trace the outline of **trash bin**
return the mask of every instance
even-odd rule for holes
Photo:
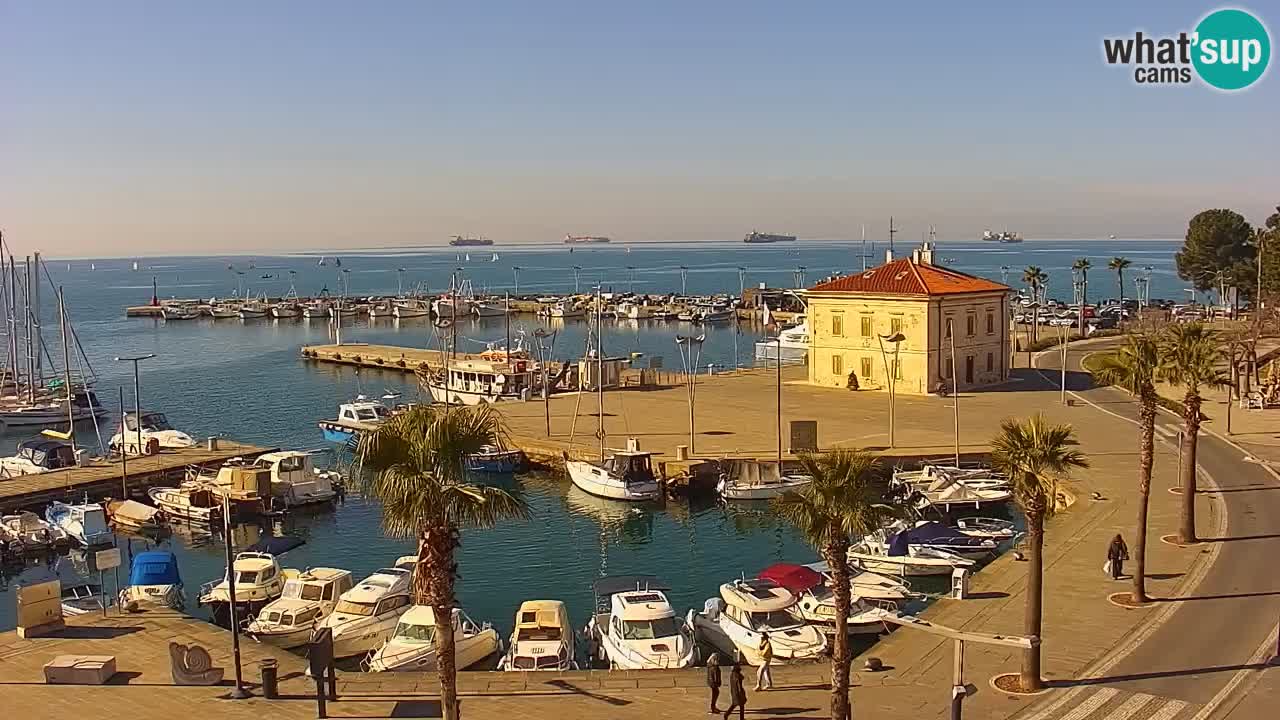
[[[274,659],[265,659],[260,662],[260,667],[261,685],[263,696],[268,699],[274,699],[278,697],[278,662]]]

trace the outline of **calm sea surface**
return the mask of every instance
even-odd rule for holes
[[[98,379],[98,394],[112,408],[122,384],[132,407],[132,369],[113,357],[154,352],[142,369],[143,406],[166,412],[176,426],[196,436],[223,435],[265,446],[305,449],[324,447],[316,424],[357,393],[378,394],[389,389],[415,398],[418,389],[400,373],[356,372],[300,362],[298,346],[327,340],[327,322],[199,320],[166,325],[162,320],[124,317],[124,307],[148,302],[154,276],[161,297],[223,297],[246,291],[281,296],[293,285],[302,296],[347,289],[351,296],[388,294],[422,285],[435,294],[447,288],[450,274],[459,266],[478,292],[512,292],[518,271],[521,294],[573,291],[576,264],[579,285],[657,293],[681,290],[681,266],[685,266],[688,293],[738,292],[740,266],[746,268],[746,285],[792,286],[800,266],[809,284],[830,273],[862,268],[859,242],[805,242],[761,246],[710,242],[598,247],[498,246],[461,253],[454,249],[392,249],[341,254],[341,268],[317,265],[322,255],[143,258],[135,272],[129,260],[47,261],[53,283],[63,286],[69,314]],[[816,553],[762,508],[676,502],[654,507],[631,507],[593,498],[571,487],[566,477],[533,475],[518,479],[532,511],[529,521],[463,534],[459,595],[462,605],[474,619],[492,621],[506,633],[521,599],[550,598],[567,601],[575,626],[588,620],[591,581],[603,574],[650,573],[662,576],[673,588],[673,600],[682,611],[715,594],[719,583],[778,561],[814,562]],[[1134,260],[1124,294],[1133,297],[1132,277],[1149,266],[1151,297],[1186,298],[1173,266],[1176,241],[1029,241],[1017,246],[972,242],[941,243],[937,255],[954,268],[1000,281],[1004,265],[1015,288],[1026,265],[1038,265],[1049,273],[1050,296],[1071,298],[1071,260],[1082,255],[1091,258],[1090,298],[1117,297],[1116,275],[1105,270],[1106,259],[1119,254]],[[285,557],[286,567],[331,566],[349,569],[358,578],[412,550],[409,543],[382,536],[378,504],[350,496],[333,511],[294,515],[275,523],[236,528],[238,546],[266,533],[297,535],[308,542]],[[605,335],[606,352],[667,356],[667,367],[679,366],[673,335],[693,328],[657,322],[619,324]],[[199,585],[222,574],[222,540],[181,531],[159,543],[177,553],[192,601]],[[430,322],[360,319],[344,328],[344,340],[438,347]],[[757,331],[723,325],[706,327],[702,364],[749,364]],[[0,571],[0,630],[14,625],[13,581],[49,567],[69,582],[79,566],[74,556]],[[459,330],[459,350],[477,350],[506,334],[503,320],[470,323]],[[582,355],[586,324],[572,322],[559,326],[553,355],[562,359]],[[54,300],[46,282],[44,289],[45,342],[54,357],[61,357]],[[30,434],[0,434],[0,452],[7,454]],[[513,333],[535,330],[537,321],[528,317],[512,321]],[[144,550],[148,541],[133,539],[132,551]],[[883,243],[874,252],[883,260]]]

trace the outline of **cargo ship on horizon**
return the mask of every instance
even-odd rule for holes
[[[467,237],[455,235],[448,244],[452,246],[490,246],[494,244],[493,240],[481,237]]]
[[[755,244],[760,243],[793,242],[797,240],[797,236],[764,233],[754,230],[743,238],[743,242]]]
[[[984,231],[982,240],[987,241],[1005,243],[1019,243],[1023,242],[1023,238],[1019,233],[1006,230],[1001,232],[994,232],[988,229]]]
[[[609,237],[599,236],[575,236],[566,234],[563,243],[568,244],[608,243],[612,241]]]

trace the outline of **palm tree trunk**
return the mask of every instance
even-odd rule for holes
[[[1179,543],[1192,544],[1197,542],[1195,515],[1195,498],[1197,490],[1197,454],[1201,399],[1198,394],[1198,388],[1189,388],[1184,398],[1184,429],[1181,444],[1182,459],[1180,484],[1182,497],[1181,520]]]
[[[1124,296],[1123,271],[1119,269],[1117,270],[1119,290],[1119,304],[1120,312],[1118,316],[1118,325],[1123,325],[1125,318]]]
[[[1024,635],[1039,639],[1042,631],[1043,569],[1043,559],[1044,507],[1028,507],[1027,512],[1027,531],[1026,538],[1029,560],[1024,626]],[[1042,688],[1041,669],[1041,648],[1038,642],[1024,652],[1024,660],[1020,678],[1021,689],[1025,691],[1037,691]]]
[[[847,633],[847,625],[851,604],[851,591],[848,562],[848,543],[835,542],[824,548],[824,555],[832,574],[835,605],[835,628],[832,658],[830,711],[832,720],[850,720],[852,716],[849,693],[850,687],[850,651]]]
[[[1138,507],[1136,535],[1134,549],[1134,570],[1133,575],[1134,587],[1132,595],[1133,602],[1144,603],[1149,601],[1145,591],[1145,553],[1148,529],[1148,513],[1154,455],[1154,429],[1156,410],[1155,390],[1150,387],[1144,387],[1140,394],[1141,443],[1139,477],[1140,502]]]
[[[1031,333],[1031,344],[1033,345],[1038,341],[1039,295],[1039,287],[1038,283],[1033,283],[1032,288],[1033,296],[1032,301],[1033,309],[1033,313]]]
[[[436,621],[437,669],[440,688],[441,713],[444,720],[460,720],[460,708],[457,696],[457,676],[455,650],[455,639],[452,618],[453,607],[451,603],[444,605],[434,605],[433,610]]]
[[[457,698],[455,647],[452,619],[454,600],[454,579],[456,571],[455,551],[458,545],[458,535],[456,529],[443,522],[424,527],[420,544],[418,565],[415,569],[415,578],[421,578],[421,582],[415,583],[415,604],[432,606],[435,621],[437,660],[436,664],[440,689],[441,716],[446,720],[458,720],[460,713]]]

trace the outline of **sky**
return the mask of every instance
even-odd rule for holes
[[[697,2],[377,2],[83,2],[0,0],[0,228],[16,253],[39,250],[53,256],[124,256],[444,244],[452,234],[484,235],[502,243],[558,241],[565,233],[610,235],[617,241],[737,239],[753,228],[817,239],[885,237],[890,214],[909,238],[934,225],[941,239],[971,239],[988,227],[1016,229],[1029,238],[1182,237],[1189,217],[1205,207],[1232,207],[1259,224],[1280,202],[1280,78],[1274,68],[1247,92],[1227,94],[1200,85],[1144,87],[1102,60],[1102,37],[1185,31],[1218,5],[1191,2],[921,3],[701,1]],[[1276,36],[1280,11],[1253,7]]]

